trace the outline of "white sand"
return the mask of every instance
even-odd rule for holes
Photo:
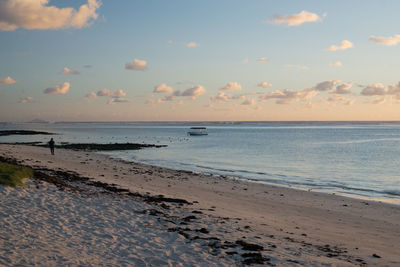
[[[45,183],[37,189],[29,183],[26,190],[1,188],[0,263],[7,265],[39,263],[47,266],[70,263],[74,265],[120,265],[124,263],[132,265],[197,265],[204,266],[240,264],[244,257],[236,255],[229,255],[225,252],[245,253],[241,247],[215,249],[210,239],[190,240],[193,236],[218,237],[220,244],[242,240],[263,246],[262,256],[270,258],[270,263],[275,265],[356,266],[362,263],[378,266],[400,266],[400,206],[347,198],[326,194],[302,191],[202,175],[110,159],[106,156],[94,153],[58,150],[55,156],[49,155],[48,149],[23,146],[0,145],[0,155],[19,159],[25,165],[72,171],[99,181],[116,184],[133,192],[157,194],[199,202],[179,208],[171,208],[167,213],[182,219],[194,210],[204,212],[196,215],[197,219],[187,225],[165,221],[165,217],[150,216],[136,211],[152,208],[145,203],[121,196],[93,195],[84,197],[80,194],[56,190],[54,186]],[[184,231],[190,238],[185,238],[177,232],[167,232],[170,227],[190,228]],[[203,235],[193,230],[205,227],[210,233]]]
[[[143,266],[188,266],[192,265],[205,266],[228,266],[234,263],[233,259],[221,259],[210,254],[207,247],[195,242],[186,242],[185,238],[177,233],[167,231],[167,223],[158,221],[156,217],[141,212],[152,207],[147,204],[130,199],[108,195],[90,196],[58,190],[54,185],[42,182],[38,189],[32,181],[28,181],[25,189],[19,188],[15,189],[0,186],[1,204],[0,231],[0,265],[13,266],[60,266],[71,265],[94,266],[122,266],[126,265]]]

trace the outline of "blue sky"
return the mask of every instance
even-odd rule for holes
[[[389,38],[400,34],[399,1],[204,1],[117,1],[103,0],[100,7],[92,9],[96,15],[87,13],[88,19],[72,25],[55,19],[48,24],[27,19],[34,15],[41,16],[47,7],[78,9],[88,1],[42,1],[39,9],[11,9],[5,5],[22,0],[0,0],[0,30],[2,22],[17,28],[12,30],[4,28],[0,33],[0,121],[24,121],[39,117],[48,120],[121,120],[126,121],[149,120],[399,120],[400,91],[395,88],[399,83],[400,45],[387,45]],[[318,19],[294,25],[270,23],[276,14],[284,17],[299,14],[303,11],[316,15]],[[164,83],[173,88],[176,96],[166,101],[167,93],[153,93],[154,87]],[[66,93],[44,94],[45,89],[60,86],[66,82],[70,84]],[[125,65],[131,63],[135,59],[145,61],[148,66],[143,70],[126,69]],[[329,51],[328,47],[340,45],[346,39],[354,46],[345,50]],[[198,85],[202,86],[205,92],[190,96],[181,93]],[[319,91],[312,88],[323,81],[335,81],[330,88]],[[111,92],[108,96],[88,98],[84,96],[105,89]],[[343,84],[351,84],[351,88],[347,93],[335,94],[335,88]],[[230,82],[240,84],[241,90],[220,90]],[[386,44],[370,41],[371,36],[383,37]],[[64,67],[80,72],[76,75],[62,73]],[[124,95],[112,96],[114,90],[123,90]],[[262,81],[272,85],[265,88],[258,86]],[[361,94],[370,84],[375,89]],[[16,82],[1,82],[9,76]],[[196,47],[186,47],[189,42],[197,43]],[[222,93],[221,101],[215,101],[215,96]],[[292,90],[283,96],[279,96],[285,89]],[[42,0],[25,0],[37,4]],[[330,66],[335,62],[340,62],[339,66]],[[266,57],[266,62],[256,61]],[[53,29],[58,22],[62,26]]]

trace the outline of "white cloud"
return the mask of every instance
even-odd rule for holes
[[[122,97],[126,96],[126,92],[120,89],[115,90],[112,92],[111,90],[107,89],[102,89],[104,90],[100,90],[95,93],[93,92],[85,96],[88,97],[88,95],[90,95],[92,99],[93,97],[94,99],[95,95],[101,97]]]
[[[167,85],[164,83],[161,84],[156,86],[155,85],[153,92],[156,93],[172,93],[174,91],[173,87],[171,87]]]
[[[18,102],[19,103],[25,104],[26,103],[33,103],[36,101],[31,97],[26,97],[24,98],[20,98]]]
[[[119,89],[115,90],[112,94],[112,97],[125,97],[126,95],[126,94],[123,90]]]
[[[382,98],[378,98],[373,100],[372,103],[375,104],[384,104],[386,102],[386,98],[384,97]]]
[[[77,70],[73,70],[67,67],[64,67],[62,71],[62,74],[71,75],[78,75],[81,73]]]
[[[400,35],[398,34],[395,35],[391,37],[377,37],[371,36],[369,40],[376,43],[388,46],[393,46],[398,44],[399,42],[400,44]]]
[[[387,90],[383,84],[379,83],[377,83],[369,85],[361,91],[361,95],[368,96],[373,96],[386,95],[387,91]]]
[[[341,103],[345,105],[352,105],[354,104],[356,100],[354,99],[347,98],[342,96],[343,95],[331,95],[327,100],[328,102],[337,103]]]
[[[385,103],[387,99],[385,96],[394,96],[389,98],[394,99],[400,100],[400,81],[398,84],[394,85],[390,85],[387,87],[380,83],[371,84],[366,87],[361,91],[361,95],[365,96],[374,97],[376,98],[371,102],[374,104],[381,104]],[[380,98],[377,97],[382,97]]]
[[[309,100],[319,93],[315,90],[311,88],[306,88],[299,91],[294,90],[290,89],[286,89],[282,91],[276,91],[260,96],[259,99],[262,100],[276,99],[276,103],[279,104],[289,104],[295,101],[304,100]]]
[[[0,2],[0,31],[13,31],[19,28],[44,30],[53,29],[77,28],[78,29],[89,26],[93,20],[97,19],[98,15],[96,12],[101,5],[100,1],[94,0],[88,0],[87,4],[80,6],[78,10],[70,7],[63,8],[59,8],[55,6],[48,6],[50,0],[4,0]]]
[[[68,82],[64,82],[63,84],[57,85],[58,86],[48,88],[44,90],[44,93],[47,94],[66,94],[70,89],[70,83]]]
[[[8,77],[1,79],[0,80],[0,84],[8,84],[6,85],[14,84],[17,82],[9,76]]]
[[[240,84],[236,82],[228,82],[227,85],[219,89],[222,90],[231,91],[238,90],[242,90],[242,88]]]
[[[218,103],[223,103],[227,102],[231,100],[246,100],[246,96],[244,95],[236,95],[234,96],[226,94],[224,92],[220,92],[216,95],[218,96],[214,96],[210,97],[210,101]]]
[[[90,99],[98,97],[97,96],[97,94],[93,92],[91,92],[87,94],[86,93],[85,98]]]
[[[187,89],[180,94],[180,96],[186,96],[190,97],[195,98],[204,94],[206,91],[204,87],[200,85],[196,85],[198,86],[194,86],[188,89]]]
[[[199,46],[199,44],[194,42],[188,42],[190,43],[186,44],[186,47],[190,48],[194,48]]]
[[[342,62],[340,61],[335,61],[337,62],[333,62],[329,63],[329,66],[336,67],[341,67],[342,66]]]
[[[241,104],[242,105],[254,105],[256,103],[255,99],[248,99],[244,100]]]
[[[180,91],[175,91],[172,95],[168,96],[166,96],[162,99],[165,101],[171,101],[176,97],[189,97],[193,99],[194,99],[204,94],[206,91],[204,87],[200,85],[196,85],[182,92]]]
[[[301,65],[285,64],[284,66],[288,68],[295,68],[303,70],[308,70],[309,68],[307,66]]]
[[[344,83],[342,84],[337,86],[329,91],[329,93],[338,94],[349,94],[350,92],[350,90],[349,90],[352,86],[352,84],[350,83]]]
[[[242,60],[242,64],[246,64],[250,61],[248,60],[250,59],[246,58]]]
[[[147,69],[147,62],[144,60],[134,59],[132,63],[128,63],[125,65],[125,69],[130,70],[143,71]]]
[[[388,88],[388,94],[391,95],[395,95],[400,96],[400,82],[396,85],[390,85]]]
[[[219,103],[223,103],[229,101],[230,97],[230,96],[227,95],[223,92],[219,92],[217,96],[210,97],[210,100],[213,102]]]
[[[131,100],[126,98],[116,97],[112,97],[114,98],[109,99],[107,103],[108,104],[122,103],[126,103],[131,102]]]
[[[354,46],[353,43],[347,40],[343,40],[339,46],[333,45],[328,48],[329,52],[330,51],[345,50],[351,48],[355,47]]]
[[[260,62],[264,63],[269,61],[268,58],[262,57],[260,58],[255,59],[257,60],[255,61]]]
[[[110,90],[106,89],[102,89],[104,90],[99,90],[96,94],[96,95],[101,97],[104,96],[111,96],[111,94],[112,94]]]
[[[270,83],[266,82],[262,82],[260,83],[256,86],[264,88],[270,87],[273,85]]]
[[[333,80],[329,81],[326,81],[318,83],[314,88],[315,90],[320,91],[325,91],[334,89],[335,85],[339,83],[341,81],[339,80]]]
[[[269,23],[278,24],[286,24],[289,26],[298,26],[306,22],[316,22],[321,20],[321,18],[319,15],[304,10],[297,14],[288,15],[288,16],[275,15],[273,19],[269,19],[268,21]]]

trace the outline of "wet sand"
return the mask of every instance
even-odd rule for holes
[[[361,265],[386,266],[400,266],[399,246],[400,242],[400,207],[395,205],[348,198],[329,194],[304,191],[255,183],[223,177],[198,174],[112,159],[99,153],[67,150],[57,150],[53,157],[46,148],[17,145],[0,145],[0,156],[16,159],[19,163],[61,178],[72,175],[67,182],[86,190],[68,190],[42,180],[32,179],[25,189],[2,188],[0,248],[0,263],[15,265],[20,257],[34,260],[27,265],[47,259],[49,263],[79,264],[80,259],[85,264],[128,264],[169,265],[230,266],[260,261],[266,265],[310,265],[357,266]],[[153,202],[146,200],[162,194],[164,199],[182,199],[189,203],[178,203],[165,201]],[[73,182],[73,177],[90,178],[85,180]],[[71,242],[67,250],[61,247],[66,242]],[[108,256],[101,260],[102,253]],[[112,185],[108,190],[104,184]],[[32,231],[25,231],[27,225]]]

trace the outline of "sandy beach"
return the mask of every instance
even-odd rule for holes
[[[303,191],[217,176],[174,170],[114,159],[98,153],[59,149],[53,157],[46,148],[18,145],[0,145],[0,156],[6,159],[15,159],[18,163],[65,181],[63,185],[36,178],[27,180],[25,188],[12,188],[1,186],[0,239],[0,265],[11,266],[23,266],[40,265],[44,266],[65,265],[99,266],[103,265],[134,266],[238,266],[255,263],[278,266],[400,266],[400,206],[377,202],[348,198],[331,194]]]

